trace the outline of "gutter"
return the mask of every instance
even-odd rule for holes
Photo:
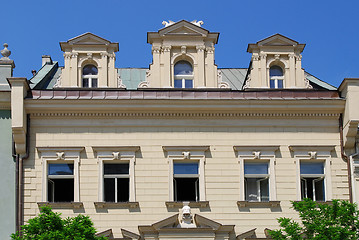
[[[341,155],[342,158],[347,164],[348,183],[349,187],[349,199],[350,203],[353,203],[352,188],[352,174],[350,161],[351,157],[350,159],[345,153],[344,149],[343,132],[343,116],[344,115],[340,114],[339,121],[340,137]]]

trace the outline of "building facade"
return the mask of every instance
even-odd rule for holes
[[[250,68],[220,69],[215,63],[214,53],[219,34],[203,29],[201,20],[190,22],[183,20],[178,22],[164,22],[165,27],[156,32],[148,32],[147,39],[152,46],[153,61],[147,69],[115,69],[115,58],[119,45],[88,32],[60,44],[64,57],[64,66],[60,67],[50,56],[42,56],[43,66],[29,81],[25,78],[8,78],[11,89],[12,132],[16,151],[23,175],[18,180],[23,190],[20,194],[21,218],[25,221],[37,215],[41,205],[50,205],[65,216],[73,216],[80,213],[91,216],[99,233],[113,238],[141,239],[239,239],[268,237],[266,229],[278,228],[277,217],[299,218],[291,208],[291,201],[298,201],[307,197],[319,201],[329,202],[333,199],[357,200],[358,191],[355,149],[359,118],[356,108],[359,79],[346,79],[338,89],[320,80],[303,70],[301,53],[306,45],[278,34],[249,45],[247,51],[252,54]]]

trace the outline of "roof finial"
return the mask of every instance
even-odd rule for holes
[[[204,22],[202,20],[198,21],[197,20],[193,20],[192,22],[191,20],[191,23],[200,27],[202,27],[200,26],[204,24]]]
[[[166,27],[167,27],[174,24],[176,22],[171,21],[173,20],[168,20],[168,23],[167,21],[163,21],[162,24],[163,25]]]
[[[11,55],[11,51],[7,49],[8,45],[9,44],[5,43],[3,44],[4,48],[4,49],[0,51],[2,56],[4,56],[0,59],[3,60],[10,60],[9,57]]]

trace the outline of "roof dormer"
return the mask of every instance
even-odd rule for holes
[[[140,84],[139,87],[162,88],[219,88],[217,68],[214,61],[214,46],[218,40],[219,33],[213,33],[201,27],[203,21],[194,21],[190,22],[183,20],[178,22],[168,21],[162,21],[165,27],[156,32],[148,32],[147,39],[148,43],[152,44],[153,61],[150,65],[150,69],[147,75],[147,81]]]
[[[82,87],[87,88],[108,87],[115,88],[119,87],[118,78],[115,66],[115,54],[119,49],[119,43],[113,43],[91,33],[86,33],[71,39],[66,42],[60,42],[61,49],[64,53],[64,68],[61,75],[61,79],[57,83],[57,87]]]
[[[280,34],[276,34],[253,44],[249,44],[247,51],[252,53],[251,68],[244,88],[271,88],[276,89],[287,88],[311,88],[310,84],[305,78],[304,71],[301,66],[301,52],[304,50],[305,44],[301,44]]]

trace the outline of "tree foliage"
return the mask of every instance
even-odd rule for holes
[[[278,221],[282,229],[270,231],[271,237],[276,240],[282,240],[286,239],[297,240],[305,239],[324,240],[344,240],[342,239],[350,240],[359,239],[359,213],[356,209],[356,205],[348,202],[349,201],[333,200],[332,204],[319,204],[309,199],[305,199],[300,202],[292,202],[292,208],[298,212],[302,223],[295,222],[294,220],[287,218],[279,218]]]
[[[26,224],[21,227],[21,231],[11,235],[11,239],[16,240],[60,240],[104,240],[107,238],[101,237],[96,237],[95,235],[96,231],[94,227],[92,222],[88,216],[79,215],[75,217],[71,218],[61,219],[60,214],[53,212],[51,208],[47,206],[42,207],[38,216],[34,218],[29,220],[27,224]]]

